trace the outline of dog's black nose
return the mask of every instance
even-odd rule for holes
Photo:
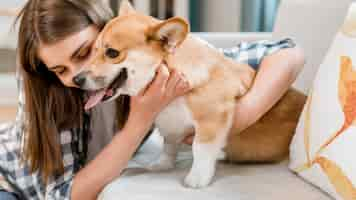
[[[88,73],[82,72],[80,73],[74,77],[73,78],[72,80],[74,84],[75,84],[80,87],[83,87],[86,81],[86,74]]]

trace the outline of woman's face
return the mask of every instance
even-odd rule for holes
[[[87,67],[94,54],[93,49],[94,43],[99,33],[98,28],[93,25],[86,28],[81,31],[70,36],[63,40],[51,45],[41,44],[39,50],[38,54],[40,58],[48,68],[50,71],[54,72],[64,85],[68,87],[79,87],[73,82],[73,78],[81,71]]]

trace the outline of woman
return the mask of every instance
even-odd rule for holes
[[[18,45],[20,80],[20,105],[15,125],[0,128],[0,199],[95,199],[104,186],[119,176],[151,127],[155,117],[162,109],[177,97],[186,93],[189,89],[187,82],[180,74],[174,71],[169,73],[163,66],[158,70],[155,78],[151,85],[137,96],[129,100],[124,96],[117,105],[109,104],[107,111],[113,111],[112,106],[116,106],[121,124],[119,134],[113,134],[112,124],[100,123],[100,111],[87,113],[83,112],[83,102],[86,96],[84,91],[79,90],[72,80],[79,71],[83,70],[93,55],[91,48],[99,32],[112,15],[99,1],[83,0],[29,0],[22,11]],[[237,102],[235,127],[243,130],[264,114],[283,94],[294,80],[304,62],[301,52],[296,48],[287,48],[293,46],[289,39],[275,43],[266,42],[244,43],[232,49],[224,50],[225,54],[259,69],[254,86],[246,96]],[[110,138],[97,147],[100,140],[104,137]],[[265,84],[267,79],[270,84]],[[192,139],[187,138],[187,143]]]

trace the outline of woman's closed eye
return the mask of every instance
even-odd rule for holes
[[[52,71],[59,75],[61,75],[61,76],[65,74],[67,70],[66,67],[62,66],[59,66],[57,67]]]

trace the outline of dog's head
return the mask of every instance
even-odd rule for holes
[[[123,94],[132,96],[137,94],[140,90],[145,88],[153,79],[156,71],[166,55],[173,52],[187,37],[189,30],[189,26],[186,21],[180,18],[176,17],[163,21],[139,13],[134,10],[128,1],[124,0],[121,5],[119,15],[107,24],[99,35],[94,48],[94,58],[89,66],[75,77],[75,81],[82,89],[89,90],[91,94],[86,105],[87,110],[102,101],[109,101]]]

